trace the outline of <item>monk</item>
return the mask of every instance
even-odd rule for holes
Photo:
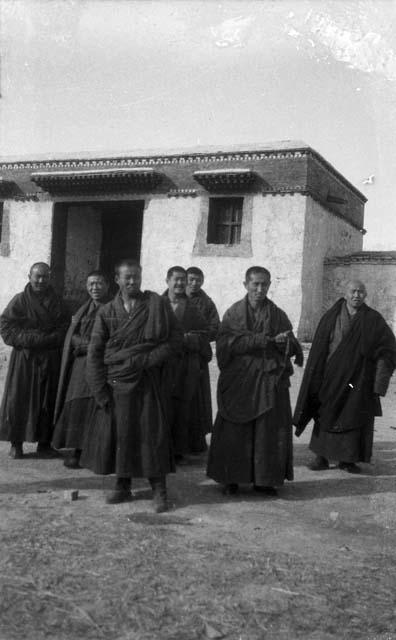
[[[206,320],[208,327],[208,338],[210,342],[216,340],[220,322],[218,311],[213,301],[202,288],[204,281],[204,274],[202,270],[197,267],[192,266],[186,270],[187,276],[187,282],[186,293],[191,303],[197,306],[201,314]]]
[[[354,279],[347,284],[344,297],[339,299],[323,316],[316,331],[298,397],[293,420],[298,437],[312,418],[314,425],[310,443],[311,450],[317,455],[310,467],[314,471],[328,469],[330,460],[338,462],[338,467],[349,473],[361,473],[361,468],[357,462],[371,462],[375,416],[382,415],[379,397],[386,394],[390,378],[396,365],[396,344],[394,335],[380,314],[365,304],[367,293],[364,283]]]
[[[217,342],[217,358],[220,370],[218,385],[218,412],[214,427],[210,446],[207,472],[208,476],[223,485],[223,492],[228,495],[237,493],[240,484],[253,484],[255,490],[270,496],[277,496],[277,487],[283,485],[285,479],[293,480],[292,421],[289,393],[289,377],[293,372],[290,357],[294,355],[296,364],[302,365],[302,351],[292,332],[292,326],[286,314],[266,297],[271,281],[270,272],[262,266],[253,266],[247,270],[244,283],[247,295],[228,309],[223,317]]]
[[[42,457],[52,457],[55,453],[50,446],[53,430],[53,416],[63,342],[69,321],[69,314],[63,301],[55,293],[50,285],[50,267],[45,263],[39,262],[32,265],[28,276],[29,281],[23,292],[17,294],[9,303],[0,318],[0,333],[5,343],[13,347],[6,379],[4,393],[0,409],[0,440],[11,441],[10,457],[17,459],[23,457],[23,442],[38,442],[37,454]]]
[[[90,338],[97,312],[108,299],[109,284],[105,275],[100,271],[95,270],[88,274],[86,282],[86,287],[89,297],[88,301],[81,306],[73,317],[65,339],[63,351],[54,418],[55,429],[52,444],[53,448],[60,449],[64,448],[73,450],[72,454],[65,458],[64,465],[72,469],[81,468],[79,463],[85,434],[96,408],[96,403],[86,380],[86,367],[87,351]]]
[[[164,294],[177,320],[181,325],[183,330],[183,348],[181,353],[177,354],[167,363],[164,373],[167,387],[168,405],[168,415],[171,426],[176,459],[177,464],[187,464],[187,454],[198,454],[207,450],[205,435],[211,431],[212,423],[210,391],[208,364],[212,357],[212,353],[209,341],[209,325],[197,306],[190,301],[186,294],[187,275],[185,269],[179,266],[174,266],[168,270],[166,280],[168,287]]]
[[[164,412],[164,399],[161,394],[161,365],[181,347],[182,338],[180,329],[163,298],[155,293],[141,290],[142,271],[140,266],[135,260],[123,260],[117,265],[115,278],[119,291],[113,300],[98,310],[88,348],[87,363],[87,380],[98,407],[96,418],[91,421],[83,446],[81,465],[99,474],[116,473],[115,490],[106,498],[109,505],[131,500],[131,478],[142,477],[148,478],[153,490],[154,510],[158,512],[167,511],[166,475],[174,469],[172,446],[169,428]]]

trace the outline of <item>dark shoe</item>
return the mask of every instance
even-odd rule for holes
[[[59,457],[60,454],[54,449],[53,449],[49,443],[38,443],[36,451],[37,455],[41,458],[54,458]]]
[[[352,474],[360,474],[361,472],[361,468],[357,465],[355,463],[341,462],[338,465],[340,469]]]
[[[224,486],[223,491],[222,491],[224,495],[235,495],[238,493],[239,489],[239,488],[238,484],[234,483],[229,483]]]
[[[132,500],[131,486],[131,478],[117,478],[116,485],[115,489],[106,497],[106,504],[118,504],[123,502],[127,502]]]
[[[164,476],[160,478],[150,478],[149,481],[153,491],[153,508],[155,513],[162,513],[168,511],[167,493],[166,486],[166,480]]]
[[[9,456],[13,459],[22,459],[24,456],[22,443],[12,443],[9,452]]]
[[[178,454],[176,455],[175,456],[175,462],[177,466],[187,466],[189,463],[188,459],[187,459],[184,455]]]
[[[276,488],[269,486],[254,485],[254,489],[255,491],[266,495],[275,497],[278,496],[278,492],[277,492]]]
[[[315,460],[311,463],[308,466],[309,469],[314,471],[318,471],[325,470],[329,469],[329,463],[327,459],[325,457],[321,456],[317,456]]]
[[[75,469],[80,469],[82,468],[79,463],[81,454],[81,450],[76,449],[72,455],[68,457],[64,460],[64,466],[68,468]]]

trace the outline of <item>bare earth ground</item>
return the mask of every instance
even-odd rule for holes
[[[395,536],[396,512],[396,384],[394,380],[383,404],[384,417],[377,420],[373,464],[365,466],[362,476],[352,476],[335,468],[318,474],[305,468],[311,456],[307,446],[310,429],[295,444],[295,482],[286,484],[277,500],[255,496],[247,486],[239,496],[224,499],[217,485],[205,477],[205,459],[197,459],[168,479],[172,509],[168,514],[154,515],[151,510],[150,493],[144,480],[135,483],[135,501],[113,506],[104,505],[104,491],[112,486],[114,479],[97,477],[85,470],[67,470],[60,460],[40,460],[35,457],[33,444],[26,448],[31,454],[22,461],[9,460],[7,443],[0,443],[0,526],[2,549],[0,557],[0,640],[80,639],[137,640],[189,640],[213,638],[232,640],[261,640],[396,639],[396,553]],[[72,502],[65,500],[64,492],[71,489],[79,490],[79,500]],[[301,378],[301,373],[294,376],[292,391],[293,400]]]

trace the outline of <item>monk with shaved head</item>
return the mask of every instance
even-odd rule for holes
[[[37,452],[42,458],[55,455],[50,445],[53,429],[53,418],[62,347],[68,324],[69,316],[64,302],[56,295],[50,284],[51,273],[49,265],[43,262],[37,262],[31,266],[28,277],[28,282],[23,292],[17,294],[9,303],[0,318],[0,333],[5,343],[13,347],[10,360],[0,412],[0,440],[11,441],[10,456],[15,459],[23,457],[23,442],[37,442]]]
[[[367,294],[365,284],[357,278],[347,282],[344,294],[322,318],[315,334],[298,398],[293,421],[296,426],[296,436],[300,435],[311,419],[315,422],[309,446],[317,457],[309,467],[315,471],[329,469],[329,461],[336,461],[341,469],[350,473],[359,473],[361,469],[356,462],[367,462],[371,460],[375,416],[381,415],[380,396],[385,396],[391,376],[396,365],[396,343],[394,335],[382,316],[378,312],[366,305],[365,301]]]

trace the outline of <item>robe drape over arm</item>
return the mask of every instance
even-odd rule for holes
[[[216,340],[220,324],[220,319],[215,304],[211,298],[201,289],[199,292],[190,294],[189,299],[192,304],[197,307],[207,324],[207,336],[210,342],[214,341]]]

